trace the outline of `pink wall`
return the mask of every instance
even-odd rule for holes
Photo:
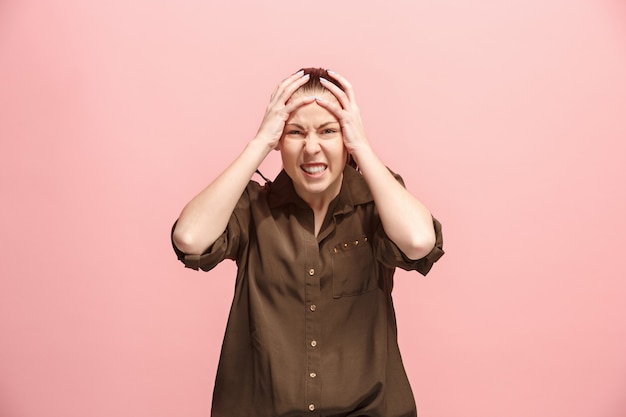
[[[399,271],[395,295],[403,353],[422,417],[623,417],[626,413],[626,185],[626,7],[619,0],[429,0],[368,3],[361,1],[160,1],[132,0],[39,2],[24,0],[0,2],[0,226],[3,232],[0,272],[0,417],[207,417],[214,375],[233,285],[234,265],[226,263],[208,275],[183,269],[170,250],[168,230],[185,202],[222,169],[255,133],[272,89],[282,77],[302,66],[326,66],[345,74],[355,86],[371,141],[385,160],[444,223],[447,254],[426,279]],[[280,166],[277,153],[263,167],[273,177]]]

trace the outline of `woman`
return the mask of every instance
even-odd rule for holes
[[[391,295],[395,267],[427,273],[443,253],[440,223],[434,220],[427,208],[404,188],[400,178],[390,172],[372,150],[365,135],[353,89],[345,78],[329,70],[306,68],[288,77],[277,86],[256,136],[226,170],[186,205],[173,229],[172,240],[179,259],[189,268],[210,270],[225,258],[237,261],[238,269],[235,291],[216,378],[212,413],[214,417],[349,416],[416,416],[415,404],[398,349],[395,317]],[[281,151],[283,169],[274,181],[262,185],[250,180],[265,157],[274,149]]]

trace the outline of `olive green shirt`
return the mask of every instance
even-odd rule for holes
[[[346,166],[340,193],[331,203],[319,234],[315,237],[313,211],[295,192],[291,179],[283,170],[275,180],[264,185],[251,181],[242,195],[222,236],[203,255],[187,255],[174,248],[179,258],[187,267],[209,271],[225,258],[236,261],[238,268],[234,296],[221,353],[213,396],[212,417],[360,416],[407,417],[416,415],[414,398],[402,363],[397,341],[397,328],[392,300],[393,276],[396,267],[417,271],[425,275],[443,254],[441,225],[433,218],[437,239],[435,248],[421,260],[409,260],[385,234],[370,191],[362,176],[351,167]]]

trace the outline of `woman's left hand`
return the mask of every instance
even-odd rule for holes
[[[328,100],[318,100],[317,103],[328,110],[336,116],[341,126],[342,130],[344,143],[349,153],[353,155],[362,147],[369,146],[365,133],[361,117],[360,111],[357,105],[353,88],[351,84],[346,79],[335,72],[329,71],[329,75],[335,79],[344,88],[344,92],[336,85],[330,81],[321,78],[322,85],[327,89],[337,98],[338,104]]]

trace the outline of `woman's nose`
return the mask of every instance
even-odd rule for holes
[[[320,150],[319,138],[314,134],[310,134],[305,138],[304,145],[304,150],[309,153],[314,153]]]

